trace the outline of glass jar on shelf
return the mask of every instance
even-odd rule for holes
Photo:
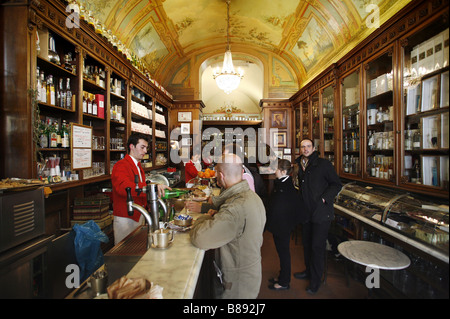
[[[360,165],[359,161],[360,155],[360,118],[360,71],[358,69],[344,76],[342,80],[340,89],[341,93],[342,140],[342,166],[341,170],[345,173],[352,174],[359,174],[360,170]]]
[[[394,134],[393,93],[393,64],[392,55],[389,50],[380,55],[365,66],[366,100],[366,111],[367,125],[366,132],[367,136],[366,143],[367,154],[366,171],[367,176],[388,181],[393,182],[393,178],[389,176],[389,161],[391,157],[394,162]],[[369,163],[369,158],[373,159]]]

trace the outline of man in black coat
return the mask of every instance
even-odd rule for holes
[[[300,146],[302,155],[295,160],[299,166],[298,174],[299,190],[299,194],[301,202],[302,238],[304,249],[304,257],[306,270],[298,273],[294,273],[294,277],[298,279],[310,279],[310,284],[306,289],[309,294],[315,294],[319,288],[324,270],[324,265],[326,249],[326,242],[331,221],[334,219],[334,211],[333,202],[342,187],[341,182],[332,164],[327,160],[319,157],[318,153],[315,149],[313,140],[307,139],[302,139]]]

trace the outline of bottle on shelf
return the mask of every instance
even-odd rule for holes
[[[368,147],[369,150],[373,150],[374,146],[373,148],[374,144],[374,140],[373,131],[369,131]]]
[[[56,148],[57,146],[57,132],[54,125],[52,124],[50,118],[48,121],[48,133],[49,147],[52,148]]]
[[[87,93],[85,92],[83,92],[83,94],[82,109],[83,113],[87,113]]]
[[[55,88],[53,82],[53,76],[51,75],[49,75],[47,79],[47,103],[54,105],[56,104],[55,97]]]
[[[388,171],[389,179],[393,178],[394,177],[394,173],[393,158],[391,157],[389,157],[388,166]]]
[[[40,80],[41,86],[41,87],[37,89],[40,89],[40,102],[47,103],[47,84],[45,78],[44,72],[42,70],[40,75],[41,79],[41,82]]]
[[[419,129],[416,130],[413,136],[413,149],[416,150],[420,149],[421,147],[421,139],[420,126]]]
[[[59,128],[58,122],[56,121],[55,120],[54,124],[56,132],[57,142],[57,147],[60,148],[62,147],[62,137],[61,139],[62,132]]]
[[[42,84],[41,83],[40,73],[40,69],[41,68],[37,67],[37,76],[36,91],[36,98],[38,102],[41,102],[41,88]]]
[[[67,103],[66,96],[66,91],[63,86],[63,78],[60,78],[59,81],[59,104],[58,106],[62,108],[66,108],[66,101]]]
[[[39,144],[40,148],[48,148],[48,127],[45,122],[46,121],[41,121],[40,126],[40,131]]]
[[[95,116],[99,115],[98,114],[98,107],[97,100],[93,94],[92,99],[93,97],[92,106],[92,114]]]
[[[69,132],[68,125],[64,119],[61,130],[62,146],[64,148],[69,148],[70,146]]]
[[[70,85],[70,78],[67,78],[65,96],[66,99],[65,106],[68,109],[72,109],[72,96],[73,96]]]
[[[414,182],[418,184],[421,184],[421,176],[419,160],[417,159],[415,160],[414,169],[414,173],[415,181],[412,180],[412,182]]]
[[[87,93],[87,112],[88,114],[92,114],[92,103],[91,94],[89,93]]]

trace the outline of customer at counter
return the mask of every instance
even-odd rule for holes
[[[216,166],[217,182],[224,189],[219,198],[221,203],[217,203],[218,211],[212,210],[197,219],[190,232],[190,237],[193,244],[200,249],[216,249],[214,262],[217,274],[221,282],[215,281],[214,285],[215,297],[224,299],[233,298],[256,298],[259,292],[262,278],[261,253],[261,248],[263,240],[263,232],[266,219],[264,206],[258,195],[250,189],[247,182],[242,179],[242,162],[240,158],[232,153],[222,156],[222,162]]]
[[[294,277],[298,279],[309,279],[310,283],[306,290],[310,294],[316,294],[319,288],[324,271],[324,267],[326,248],[326,242],[331,222],[334,218],[334,199],[342,188],[340,180],[331,162],[323,158],[319,158],[319,154],[315,149],[313,140],[307,138],[302,140],[300,144],[301,156],[295,160],[300,167],[298,171],[299,193],[301,204],[302,238],[306,270],[302,272],[294,273]]]
[[[114,240],[115,244],[120,242],[140,225],[144,222],[144,217],[137,211],[134,212],[133,216],[129,216],[127,210],[127,197],[126,188],[130,187],[134,202],[139,205],[145,208],[147,205],[145,193],[137,194],[135,190],[136,186],[135,179],[135,175],[139,176],[138,188],[146,187],[145,174],[140,161],[148,151],[148,143],[147,136],[139,133],[132,133],[127,142],[127,148],[128,154],[114,165],[111,177],[112,187],[113,214],[114,216],[113,226],[114,232]],[[164,188],[169,188],[164,185],[158,185],[158,193],[160,197]]]
[[[199,171],[203,170],[202,169],[200,161],[200,154],[196,153],[196,154],[193,153],[191,148],[191,156],[190,161],[185,164],[185,183],[187,183],[192,179],[197,177]]]

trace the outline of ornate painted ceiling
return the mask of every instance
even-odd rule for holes
[[[235,0],[231,0],[230,9],[230,33],[231,47],[235,64],[246,64],[253,63],[260,65],[264,79],[264,98],[286,95],[290,96],[309,80],[330,64],[336,61],[371,33],[377,26],[377,22],[381,24],[405,6],[411,0]],[[201,75],[207,67],[219,64],[223,58],[226,44],[226,0],[85,0],[80,2],[140,58],[144,61],[153,77],[173,93],[196,98],[200,95]]]

